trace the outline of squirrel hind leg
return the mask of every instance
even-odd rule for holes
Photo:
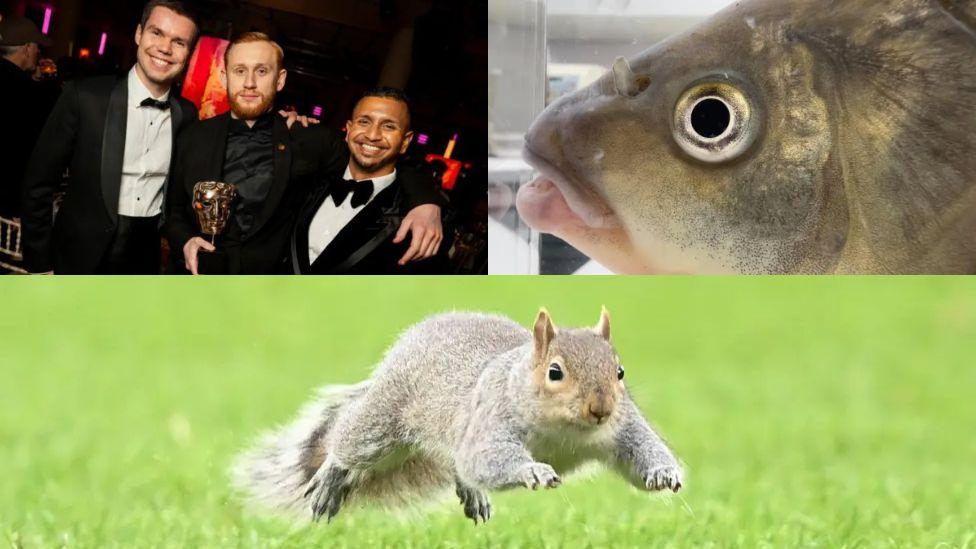
[[[485,492],[473,487],[463,484],[460,479],[456,479],[456,493],[464,509],[465,516],[473,521],[477,525],[479,517],[484,524],[491,516],[491,505],[488,496]]]
[[[321,389],[317,399],[305,406],[293,422],[264,435],[254,446],[236,457],[231,470],[232,481],[236,489],[251,506],[262,509],[278,511],[294,517],[302,517],[307,507],[307,501],[303,496],[309,481],[326,460],[328,456],[325,441],[342,409],[356,402],[368,389],[368,382],[350,386],[332,386]]]
[[[310,499],[310,506],[313,520],[318,521],[323,514],[327,515],[328,523],[338,513],[350,492],[351,486],[349,470],[331,464],[322,467],[312,478],[304,496]]]

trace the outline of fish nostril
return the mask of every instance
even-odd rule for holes
[[[614,91],[619,95],[629,97],[633,97],[644,91],[650,85],[650,78],[645,75],[638,76],[634,74],[627,60],[622,57],[618,57],[615,61],[611,68]]]
[[[637,86],[636,91],[638,93],[642,92],[649,87],[651,81],[650,77],[641,75],[643,76],[637,76],[636,81]]]

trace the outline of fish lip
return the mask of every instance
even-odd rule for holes
[[[570,209],[588,226],[592,228],[603,229],[616,228],[620,226],[619,219],[604,197],[589,185],[578,181],[575,177],[562,171],[554,166],[551,160],[532,150],[530,141],[526,138],[522,151],[522,157],[527,163],[540,172],[543,177],[551,181],[562,195]]]

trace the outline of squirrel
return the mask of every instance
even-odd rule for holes
[[[610,339],[610,316],[604,307],[595,328],[557,329],[546,309],[540,309],[531,332],[508,318],[480,313],[450,313],[435,315],[405,330],[367,381],[355,385],[325,387],[293,423],[263,437],[258,444],[238,457],[232,468],[233,482],[249,501],[277,510],[308,513],[317,522],[324,514],[330,522],[345,504],[377,503],[395,508],[428,499],[454,488],[468,519],[487,521],[493,511],[486,491],[519,487],[552,489],[562,484],[561,476],[592,460],[608,464],[641,490],[680,490],[684,472],[670,449],[648,424],[624,387],[624,369]]]

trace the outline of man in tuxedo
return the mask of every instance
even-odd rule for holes
[[[172,257],[191,273],[207,272],[225,274],[266,274],[287,272],[285,252],[294,223],[296,209],[314,186],[328,174],[341,170],[348,157],[348,150],[340,138],[321,126],[297,127],[289,132],[282,120],[271,113],[276,94],[283,89],[287,77],[281,48],[264,33],[250,32],[237,37],[226,49],[223,78],[231,108],[229,113],[204,121],[188,130],[180,142],[169,192],[165,232],[173,249],[182,251],[182,258]],[[193,204],[193,187],[200,181],[218,181],[235,184],[238,194],[224,232],[216,237],[215,246],[202,236]],[[435,191],[433,180],[416,175],[407,186],[405,202],[417,210],[410,227],[414,241],[440,233],[439,211],[441,198]],[[431,208],[437,216],[430,222]],[[171,267],[180,271],[178,263]]]
[[[332,178],[310,195],[299,213],[290,243],[289,258],[293,272],[297,274],[418,274],[444,272],[446,267],[437,255],[440,240],[427,242],[423,248],[424,256],[433,258],[405,265],[400,260],[406,244],[391,238],[408,206],[404,199],[404,177],[396,165],[398,157],[405,153],[413,137],[407,98],[401,91],[393,88],[375,88],[365,93],[355,106],[351,119],[346,124],[346,141],[351,154],[342,176]]]
[[[165,183],[171,168],[171,153],[180,134],[198,118],[195,106],[172,91],[172,85],[184,69],[199,30],[181,1],[153,0],[147,4],[135,33],[137,61],[125,78],[97,77],[68,83],[46,123],[31,158],[24,178],[23,247],[25,264],[30,272],[130,274],[152,274],[160,272],[160,225]],[[59,188],[65,167],[71,172],[62,206],[52,227],[54,192]]]

